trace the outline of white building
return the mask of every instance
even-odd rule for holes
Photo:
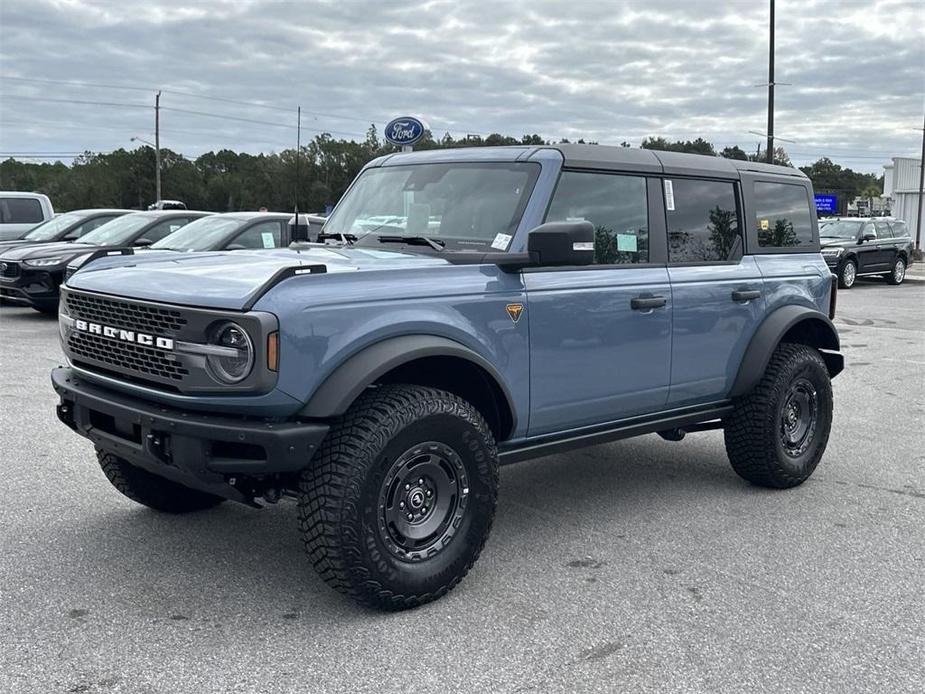
[[[916,231],[919,197],[919,185],[922,162],[919,158],[894,157],[891,164],[884,165],[884,187],[883,196],[892,199],[891,212],[894,217],[905,221],[913,239],[916,238]]]

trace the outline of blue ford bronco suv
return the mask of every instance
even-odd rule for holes
[[[206,509],[229,499],[256,506],[294,495],[304,547],[317,572],[334,588],[365,604],[385,609],[409,608],[442,596],[461,580],[479,556],[492,524],[498,491],[499,465],[646,433],[678,441],[688,432],[722,428],[732,470],[751,483],[779,489],[799,485],[811,475],[825,450],[832,419],[831,378],[844,368],[833,316],[836,286],[821,253],[811,183],[796,169],[710,157],[588,145],[416,151],[380,157],[363,168],[316,239],[279,250],[157,257],[123,256],[99,259],[67,279],[60,303],[60,334],[68,365],[52,372],[60,420],[94,443],[103,472],[120,493],[151,508],[175,514]]]

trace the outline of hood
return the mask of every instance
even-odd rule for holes
[[[41,244],[46,242],[27,240],[29,239],[16,239],[14,240],[0,241],[0,256],[8,249],[31,244]]]
[[[159,302],[240,311],[256,293],[281,270],[292,267],[324,265],[327,274],[364,271],[387,270],[448,264],[446,260],[431,255],[348,247],[313,247],[302,250],[246,251],[191,253],[152,253],[98,259],[72,276],[66,283],[72,288]],[[316,274],[309,281],[324,281],[325,274]]]
[[[34,243],[29,243],[11,247],[0,246],[0,255],[3,259],[19,261],[27,259],[50,257],[61,255],[68,259],[79,254],[92,252],[99,249],[99,247],[87,244],[68,242],[54,242]]]
[[[820,243],[822,248],[833,248],[842,247],[844,248],[856,246],[857,244],[856,240],[852,239],[848,239],[831,237],[826,237],[822,234],[820,237]]]

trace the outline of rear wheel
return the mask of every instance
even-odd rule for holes
[[[158,511],[177,514],[208,509],[222,503],[224,498],[189,488],[162,477],[153,474],[101,449],[97,449],[97,458],[104,474],[119,492],[136,502]]]
[[[886,275],[887,282],[892,285],[898,285],[902,283],[905,277],[906,269],[906,260],[900,256],[897,256],[893,263],[890,273]]]
[[[855,284],[857,277],[857,264],[852,258],[844,262],[838,274],[839,287],[845,289],[849,289]]]
[[[489,534],[497,500],[498,464],[494,438],[481,415],[467,402],[448,392],[412,385],[388,385],[366,391],[328,435],[311,467],[301,475],[299,515],[304,547],[319,575],[333,588],[363,604],[391,611],[413,607],[443,596],[461,580],[476,561]]]
[[[765,487],[786,488],[799,485],[813,473],[825,450],[832,422],[832,394],[829,373],[817,349],[802,344],[782,343],[774,352],[762,378],[750,394],[737,400],[732,415],[725,421],[724,434],[727,453],[734,471],[748,481]]]

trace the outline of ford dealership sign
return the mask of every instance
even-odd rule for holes
[[[410,146],[416,143],[422,139],[427,128],[425,124],[419,119],[412,117],[401,117],[392,120],[386,126],[384,132],[385,139],[390,143],[397,146]]]

